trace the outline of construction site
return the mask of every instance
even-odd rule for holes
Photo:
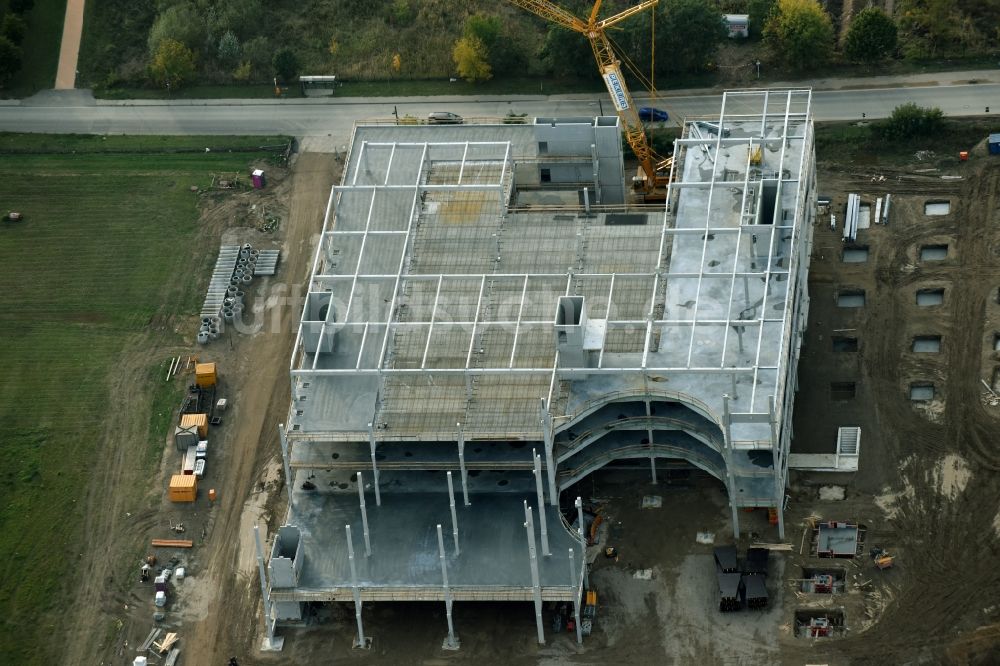
[[[134,519],[119,500],[105,537],[138,529],[151,537],[150,553],[115,591],[97,575],[84,582],[76,628],[102,617],[100,608],[125,608],[110,644],[74,641],[68,664],[103,658],[134,664],[424,663],[865,664],[888,657],[899,663],[991,664],[1000,648],[1000,575],[994,566],[1000,542],[1000,457],[990,435],[1000,421],[1000,164],[983,139],[942,156],[926,150],[853,161],[818,149],[811,89],[728,90],[712,116],[677,118],[671,155],[657,155],[603,31],[650,3],[602,21],[583,21],[544,2],[513,3],[589,37],[616,115],[464,119],[451,111],[357,122],[343,151],[319,142],[286,151],[287,168],[251,163],[242,195],[213,199],[202,211],[214,263],[188,352],[171,355],[166,378],[188,386],[181,404],[171,409],[160,470],[162,498]],[[96,555],[83,563],[113,578]]]
[[[718,117],[685,119],[660,203],[642,202],[642,174],[629,181],[633,163],[621,151],[619,118],[534,118],[530,123],[426,127],[360,123],[345,161],[305,151],[294,159],[289,177],[274,170],[270,210],[288,210],[288,223],[269,244],[241,228],[225,231],[206,301],[236,333],[199,347],[199,364],[184,356],[170,365],[180,376],[191,376],[164,454],[163,505],[142,514],[159,559],[124,595],[88,585],[97,600],[122,605],[130,618],[109,653],[130,661],[137,648],[156,664],[180,648],[174,663],[300,663],[334,657],[399,662],[865,663],[892,654],[936,663],[989,664],[999,641],[992,564],[999,536],[997,458],[989,437],[999,405],[1000,274],[995,268],[1000,168],[982,144],[970,147],[967,158],[918,154],[912,161],[870,166],[843,165],[834,154],[814,158],[809,90],[737,91],[726,95]],[[245,245],[281,250],[278,273],[293,286],[265,277],[244,286],[243,324],[225,321],[227,295]]]

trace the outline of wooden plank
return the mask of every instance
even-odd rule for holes
[[[154,547],[165,547],[188,548],[193,548],[193,541],[184,539],[153,539],[150,544]]]
[[[750,547],[757,548],[761,548],[773,551],[792,551],[792,545],[787,543],[753,543]]]
[[[175,666],[179,656],[180,652],[180,648],[173,648],[170,652],[165,661],[163,666]]]
[[[150,648],[153,643],[159,636],[162,631],[162,629],[154,627],[147,636],[143,642],[138,649],[138,652],[146,652]]]

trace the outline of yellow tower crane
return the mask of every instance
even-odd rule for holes
[[[657,5],[659,0],[646,0],[609,18],[597,20],[602,0],[596,0],[586,21],[547,0],[508,0],[513,4],[529,11],[545,19],[582,34],[589,40],[600,71],[619,116],[627,141],[640,164],[640,173],[634,187],[643,193],[647,200],[662,200],[665,195],[663,188],[669,183],[672,158],[663,159],[654,152],[648,142],[644,127],[622,74],[619,63],[606,32],[608,28],[628,18]]]

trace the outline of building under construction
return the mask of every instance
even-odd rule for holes
[[[575,484],[612,461],[647,460],[654,476],[658,458],[704,470],[726,487],[737,536],[740,507],[772,508],[780,537],[800,341],[809,306],[806,283],[816,191],[809,90],[728,92],[717,117],[685,120],[676,148],[665,208],[629,204],[618,118],[538,118],[524,125],[357,126],[341,183],[330,196],[291,364],[292,402],[281,440],[290,493],[289,511],[268,552],[266,599],[269,637],[275,622],[300,620],[304,602],[354,602],[360,641],[365,640],[360,611],[363,602],[434,600],[452,600],[534,600],[541,641],[543,601],[580,601],[586,578]]]

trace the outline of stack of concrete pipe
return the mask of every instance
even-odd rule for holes
[[[245,292],[242,290],[253,280],[260,251],[248,244],[240,246],[232,246],[232,250],[239,249],[234,268],[223,298],[220,312],[221,316],[207,316],[203,315],[197,337],[198,344],[205,344],[219,337],[223,322],[232,324],[241,318],[244,307]]]

